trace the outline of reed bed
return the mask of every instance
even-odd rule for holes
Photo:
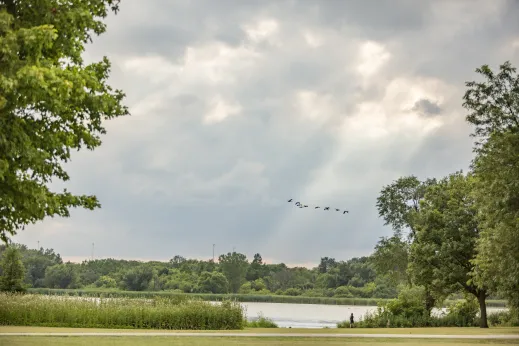
[[[245,324],[243,308],[237,303],[227,301],[220,304],[213,304],[198,300],[181,300],[164,298],[144,299],[131,299],[127,298],[111,299],[100,298],[96,299],[70,299],[70,297],[51,297],[39,295],[25,295],[0,293],[0,325],[33,326],[131,329],[133,328],[144,329],[191,330],[230,330],[243,329]]]
[[[140,291],[98,290],[55,289],[41,288],[30,288],[28,291],[33,294],[51,295],[68,296],[66,295],[108,298],[153,298],[160,297],[182,301],[198,299],[205,301],[224,301],[228,300],[240,302],[257,302],[280,303],[305,304],[341,305],[360,306],[377,306],[378,303],[384,303],[390,299],[372,298],[354,298],[320,297],[292,296],[270,295],[238,294],[218,294],[180,293],[164,291]],[[506,302],[502,300],[487,300],[487,307],[506,307]],[[446,301],[446,305],[456,302],[453,300],[451,301]]]

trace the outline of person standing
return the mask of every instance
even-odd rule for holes
[[[351,313],[350,318],[350,328],[352,328],[354,323],[354,315],[355,314]]]

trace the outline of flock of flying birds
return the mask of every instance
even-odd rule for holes
[[[315,209],[319,209],[322,207],[318,206],[310,206],[306,204],[303,204],[299,202],[295,202],[294,204],[299,208],[305,208],[312,207]],[[337,208],[325,207],[322,209],[326,211],[331,210],[333,210],[337,212],[342,212],[342,214],[345,214],[350,212],[347,210],[342,210]],[[293,202],[293,199],[289,199],[288,202],[291,203]]]

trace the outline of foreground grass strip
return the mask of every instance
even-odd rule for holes
[[[341,346],[345,345],[345,340],[329,338],[328,339],[318,338],[242,338],[224,337],[218,338],[214,337],[210,338],[202,337],[193,338],[185,337],[181,338],[165,337],[56,337],[6,337],[0,336],[0,345],[19,346],[65,346],[92,346],[90,345],[103,346],[107,345],[114,346],[137,346],[146,345],[153,346],[166,345],[189,346],[220,346],[235,345],[252,346],[275,345],[289,346],[298,345],[312,345]],[[455,340],[449,339],[445,340],[425,339],[397,339],[371,338],[359,339],[353,338],[347,340],[347,346],[361,346],[378,344],[382,345],[401,346],[421,345],[436,346],[497,345],[517,345],[517,340]]]
[[[271,338],[322,338],[326,339],[333,338],[376,338],[399,339],[470,339],[474,340],[489,339],[493,340],[496,339],[511,339],[519,341],[519,335],[436,335],[406,334],[317,334],[303,333],[299,334],[293,333],[234,333],[220,333],[216,332],[208,333],[202,333],[190,332],[178,333],[172,332],[166,333],[162,332],[152,333],[123,333],[125,332],[110,333],[106,332],[98,333],[86,332],[88,333],[5,333],[1,336],[19,336],[32,337],[37,336],[42,337],[46,336],[57,337],[97,337],[101,336],[108,337],[158,337],[186,337],[184,338],[195,337],[197,338],[202,337],[225,337],[248,338],[252,337]]]
[[[201,301],[181,301],[166,298],[150,300],[124,299],[72,299],[65,297],[51,297],[36,295],[0,294],[0,325],[71,327],[126,328],[181,330],[228,330],[242,329],[244,325],[244,316],[242,307],[237,303],[226,302],[220,305],[213,304]]]
[[[377,298],[350,298],[328,297],[317,297],[295,296],[241,294],[204,294],[192,293],[186,294],[163,291],[147,292],[108,290],[76,289],[59,289],[37,288],[30,288],[29,292],[34,294],[51,295],[85,296],[92,297],[131,298],[147,298],[160,297],[182,299],[196,298],[206,301],[216,301],[231,300],[241,302],[258,302],[281,303],[304,304],[341,305],[366,306],[377,306],[377,302],[385,302],[389,299]],[[501,308],[506,307],[506,301],[502,300],[487,300],[487,307],[494,307]],[[447,301],[447,305],[456,301]]]
[[[484,329],[478,328],[467,328],[445,327],[443,328],[375,328],[371,329],[367,328],[359,329],[355,328],[351,329],[324,329],[280,328],[276,329],[246,328],[243,330],[227,330],[219,331],[220,333],[245,334],[249,333],[262,334],[266,333],[287,334],[349,334],[353,335],[358,334],[395,334],[418,335],[519,335],[519,327],[501,327]],[[184,333],[189,333],[194,331],[185,330],[181,331],[177,330],[173,331],[158,330],[128,329],[111,329],[89,328],[63,328],[41,327],[19,326],[0,326],[0,335],[4,333],[167,333],[171,332]],[[212,333],[212,331],[203,331],[197,331],[198,334]]]

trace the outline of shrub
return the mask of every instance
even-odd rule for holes
[[[246,326],[250,328],[278,328],[278,325],[273,321],[269,318],[264,317],[261,313],[260,313],[257,319],[250,321],[246,321]]]

